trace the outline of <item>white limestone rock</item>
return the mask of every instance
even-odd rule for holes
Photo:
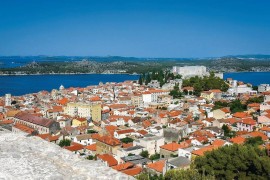
[[[105,180],[109,179],[114,180],[129,180],[134,178],[114,170],[111,168],[107,167],[99,161],[91,161],[83,159],[72,153],[67,150],[63,149],[56,145],[43,140],[38,137],[26,137],[22,135],[10,132],[6,131],[0,131],[0,179],[14,180],[12,179],[21,180],[33,179],[56,180],[67,180],[71,179],[86,180],[86,179]]]

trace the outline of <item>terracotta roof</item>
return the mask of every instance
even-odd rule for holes
[[[228,118],[223,120],[225,121],[223,122],[227,123],[231,124],[231,125],[237,122],[238,122],[238,120],[234,118]]]
[[[112,166],[112,168],[118,171],[120,171],[130,168],[134,166],[135,165],[129,162],[126,162],[126,163],[115,165],[117,166]]]
[[[148,164],[147,167],[161,173],[163,172],[163,169],[165,164],[165,160],[161,160],[153,163]]]
[[[148,134],[148,132],[144,130],[138,130],[137,132],[140,134],[144,135]]]
[[[117,109],[129,107],[125,104],[113,104],[108,106],[112,109]]]
[[[109,125],[105,126],[106,131],[113,131],[113,132],[118,129],[118,127],[113,125]]]
[[[13,126],[16,128],[20,130],[29,134],[33,133],[34,131],[35,130],[27,126],[22,124],[17,123]]]
[[[247,134],[253,137],[258,137],[258,136],[262,138],[263,142],[264,141],[268,140],[268,138],[264,133],[257,131],[252,131],[254,132],[249,132],[251,133]]]
[[[46,127],[50,127],[55,121],[48,119],[32,115],[33,114],[23,113],[19,113],[15,115],[15,118],[25,121],[35,124],[40,125]]]
[[[226,113],[230,113],[230,110],[228,106],[227,108],[225,107],[223,108],[220,109],[220,110]]]
[[[80,118],[76,118],[73,120],[79,120],[77,121],[83,122],[87,121],[86,118],[82,118],[84,117]]]
[[[132,142],[130,143],[122,143],[122,148],[126,148],[133,147],[133,143]]]
[[[121,171],[121,172],[131,176],[134,176],[140,174],[142,172],[142,168],[138,166],[139,167],[136,167],[129,169]]]
[[[219,89],[212,89],[208,91],[211,91],[209,92],[217,93],[221,93],[223,92]]]
[[[252,103],[247,105],[249,106],[247,107],[260,107],[260,104],[258,103]]]
[[[265,131],[270,132],[270,127],[265,126],[260,129],[261,131]]]
[[[218,148],[218,146],[210,145],[208,146],[206,146],[197,150],[192,151],[192,154],[200,156],[203,156],[205,152],[211,151]]]
[[[178,151],[179,148],[184,148],[189,146],[189,144],[184,143],[180,144],[173,142],[171,143],[170,143],[160,146],[160,148],[170,151]]]
[[[238,137],[231,138],[229,141],[236,144],[243,144],[245,142],[245,138],[241,136],[236,136]]]
[[[14,123],[13,120],[2,120],[4,121],[0,121],[0,125],[13,124]]]
[[[135,132],[135,130],[133,129],[127,129],[123,130],[119,130],[115,132],[118,134],[125,134]]]
[[[216,140],[212,142],[212,145],[219,147],[223,146],[226,142],[226,141],[220,139],[216,139]]]
[[[101,154],[103,155],[98,155],[97,157],[102,160],[107,162],[107,163],[109,167],[114,166],[116,166],[118,163],[116,159],[111,155],[107,154]]]
[[[8,110],[6,114],[7,117],[15,117],[18,113],[22,112],[19,110]]]
[[[58,100],[58,104],[65,105],[70,101],[66,98],[62,98],[61,100]]]
[[[100,97],[98,96],[93,96],[95,97],[91,97],[90,100],[91,101],[101,101]]]
[[[92,151],[96,151],[96,143],[94,144],[90,144],[92,145],[85,146],[85,149]]]
[[[107,136],[101,136],[96,139],[101,142],[102,142],[111,146],[116,146],[121,144],[121,141],[113,137],[109,136],[105,135]]]
[[[148,120],[146,120],[142,122],[143,127],[146,128],[147,128],[152,125],[150,121]]]
[[[242,124],[255,125],[256,123],[256,121],[251,118],[245,118],[247,119],[242,119],[240,122],[244,123]]]
[[[57,136],[52,136],[52,135],[48,133],[49,134],[42,134],[36,135],[39,137],[50,142],[52,141],[56,141],[60,138]]]
[[[70,151],[78,151],[84,149],[84,146],[78,143],[72,142],[70,146],[65,146],[64,148]]]
[[[250,117],[249,116],[249,114],[245,112],[237,112],[233,114],[233,117],[240,118]]]
[[[182,114],[182,111],[180,110],[174,110],[172,111],[171,111],[167,114],[171,117],[173,117],[178,116]]]

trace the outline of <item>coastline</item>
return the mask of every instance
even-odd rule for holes
[[[103,75],[101,74],[110,75],[108,74],[117,75],[141,75],[136,73],[134,74],[135,73],[130,74],[132,73],[35,73],[33,74],[0,74],[0,76],[31,76],[46,75],[87,75],[96,74]]]
[[[137,76],[141,74],[135,73],[96,73],[92,72],[94,73],[40,73],[24,74],[0,74],[0,76],[30,76],[47,75],[83,75],[98,74],[102,75],[103,74],[110,75],[108,74],[117,75],[123,75],[121,74],[128,75],[137,75]],[[270,71],[236,71],[234,72],[218,72],[220,73],[224,73],[222,74],[227,73],[263,73],[270,72]]]

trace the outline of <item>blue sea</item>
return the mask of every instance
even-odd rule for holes
[[[232,79],[235,80],[241,81],[247,83],[251,83],[251,84],[256,86],[262,84],[270,84],[270,72],[237,72],[235,73],[224,73],[224,79],[230,78],[234,78]]]
[[[26,75],[0,76],[0,96],[6,95],[4,94],[9,93],[15,96],[23,95],[25,94],[34,93],[43,90],[51,91],[53,89],[58,89],[62,85],[67,88],[70,87],[85,87],[91,85],[98,85],[100,81],[104,83],[109,82],[122,82],[126,80],[138,80],[139,76],[138,75],[118,74],[79,74],[75,75]]]
[[[51,91],[53,89],[58,89],[60,85],[64,85],[66,87],[85,87],[91,85],[98,85],[99,82],[122,82],[126,80],[138,80],[139,76],[138,75],[118,74],[82,74],[78,75],[33,75],[11,76],[0,76],[0,97],[7,93],[11,93],[11,94],[16,96],[30,93],[34,93],[43,90]],[[270,83],[270,72],[242,72],[238,73],[224,73],[224,79],[228,78],[232,78],[239,81],[248,82],[254,85],[258,85],[264,83]]]

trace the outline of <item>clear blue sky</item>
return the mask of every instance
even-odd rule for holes
[[[0,55],[78,55],[101,56],[113,55],[143,57],[207,57],[243,54],[270,54],[270,0],[146,0],[32,0],[0,0]]]

